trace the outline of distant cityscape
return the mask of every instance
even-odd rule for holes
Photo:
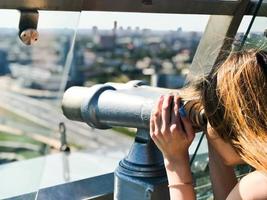
[[[89,30],[78,30],[74,49],[72,62],[68,80],[67,87],[74,85],[89,85],[111,81],[118,82],[126,82],[130,80],[137,79],[145,80],[154,85],[171,88],[178,88],[183,86],[188,69],[202,34],[199,32],[185,32],[180,28],[175,31],[153,31],[148,29],[130,28],[123,29],[122,27],[117,28],[117,22],[114,22],[114,28],[111,30],[99,30],[96,26]],[[38,89],[43,89],[55,91],[58,90],[67,55],[68,55],[74,31],[69,29],[40,30],[40,39],[33,47],[26,46],[19,40],[16,29],[1,29],[0,34],[0,75],[10,74],[14,78],[18,78],[20,86]]]

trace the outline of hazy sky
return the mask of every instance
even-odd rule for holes
[[[137,27],[143,28],[147,28],[155,30],[177,30],[178,27],[182,27],[183,30],[203,31],[208,20],[209,16],[205,15],[189,15],[167,14],[158,14],[136,13],[108,12],[92,12],[87,11],[80,14],[77,12],[67,12],[45,11],[40,11],[39,21],[38,28],[76,28],[78,23],[78,28],[92,28],[93,26],[97,26],[101,29],[111,29],[115,20],[118,22],[118,26],[121,26],[125,28],[129,26],[133,28]],[[15,10],[0,10],[0,27],[10,27],[14,28],[18,27],[19,16],[19,12]],[[260,18],[258,17],[255,22],[253,26],[253,31],[262,31],[267,28],[267,18]],[[240,27],[240,31],[244,31],[246,28],[251,17],[245,17]]]

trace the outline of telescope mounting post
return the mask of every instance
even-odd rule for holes
[[[132,200],[156,200],[169,199],[168,183],[166,174],[164,166],[163,158],[161,153],[149,136],[149,129],[137,129],[137,132],[134,143],[131,148],[128,154],[124,159],[120,161],[119,165],[115,171],[114,196],[114,200],[125,200],[123,199]]]

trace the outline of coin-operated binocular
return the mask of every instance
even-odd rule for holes
[[[157,148],[149,136],[149,126],[150,116],[155,104],[161,95],[172,93],[175,91],[173,90],[153,87],[145,85],[143,81],[131,81],[125,84],[115,83],[98,84],[89,88],[83,87],[72,87],[67,90],[63,96],[62,107],[64,115],[71,120],[86,122],[89,126],[100,129],[107,129],[115,126],[130,127],[137,128],[135,140],[128,154],[119,164],[115,172],[114,199],[125,200],[136,200],[149,199],[153,200],[168,199],[169,194],[167,185],[167,181],[162,154]],[[197,100],[188,100],[184,99],[184,107],[196,130],[199,130],[206,125],[206,120],[203,109]],[[174,92],[179,94],[178,90]]]

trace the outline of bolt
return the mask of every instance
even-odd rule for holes
[[[146,200],[150,200],[152,195],[152,191],[153,192],[151,188],[147,188],[145,192],[145,198]]]
[[[145,5],[152,5],[152,0],[142,0],[142,3]]]

